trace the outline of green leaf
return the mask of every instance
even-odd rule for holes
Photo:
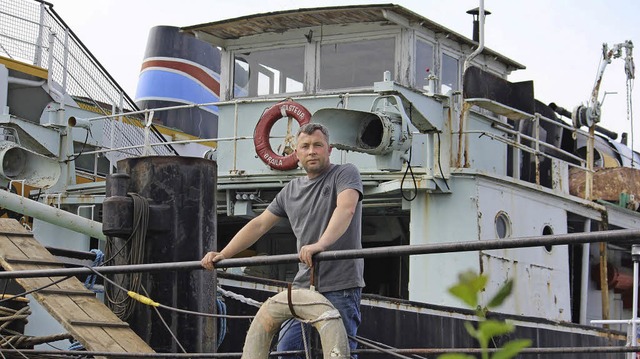
[[[475,357],[470,355],[465,354],[453,353],[446,353],[448,354],[444,354],[437,357],[437,359],[475,359]]]
[[[459,274],[459,282],[455,285],[449,288],[450,293],[464,302],[472,309],[476,309],[478,302],[478,294],[486,285],[488,278],[485,276],[476,274],[472,271],[467,271]]]
[[[469,270],[464,272],[459,275],[459,282],[466,285],[470,286],[476,293],[484,289],[488,280],[488,277],[482,274],[478,275],[473,271]]]
[[[478,331],[484,336],[489,339],[498,336],[510,333],[514,330],[514,325],[510,323],[500,321],[492,320],[486,320],[479,323]]]
[[[521,350],[531,346],[532,342],[530,339],[519,339],[517,340],[509,341],[498,351],[494,353],[491,359],[509,359],[515,357]]]
[[[496,295],[492,298],[488,305],[489,308],[494,308],[502,304],[505,299],[510,295],[513,289],[513,279],[508,279],[500,289]]]
[[[456,297],[461,300],[465,303],[471,308],[475,309],[477,305],[477,293],[473,291],[473,289],[467,285],[463,284],[458,284],[449,288],[449,292]]]

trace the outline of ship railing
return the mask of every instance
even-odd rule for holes
[[[314,262],[363,258],[378,258],[463,252],[566,245],[576,245],[588,243],[621,243],[632,244],[632,256],[634,256],[634,293],[633,306],[637,309],[638,261],[640,257],[640,245],[634,244],[640,240],[640,229],[622,229],[618,230],[524,237],[490,241],[469,241],[396,246],[322,252],[314,255]],[[171,271],[184,271],[203,270],[200,261],[158,263],[53,269],[42,269],[0,272],[0,280],[5,279],[52,277],[61,277],[97,274],[106,279],[106,275],[129,273],[143,273]],[[640,352],[635,333],[628,330],[626,346],[537,347],[527,348],[521,351],[520,354],[583,353],[627,353]],[[224,259],[215,264],[218,270],[232,268],[293,263],[299,263],[299,258],[297,254],[260,256]],[[469,353],[479,353],[479,348],[439,348],[426,347],[422,348],[387,349],[394,353],[415,354]],[[629,323],[638,323],[637,310],[634,310],[631,319],[622,322]],[[192,312],[188,314],[210,316],[218,314]],[[182,309],[169,307],[157,302],[163,309],[178,310]],[[358,349],[358,353],[375,353],[368,349]],[[240,319],[240,316],[228,316],[229,319]],[[215,357],[223,357],[225,353],[218,353]],[[243,315],[241,319],[247,319]],[[90,355],[90,351],[84,354]]]
[[[637,343],[638,333],[638,324],[640,324],[640,320],[638,317],[638,281],[640,277],[639,273],[640,269],[640,244],[632,244],[631,249],[631,255],[633,263],[633,277],[632,300],[632,314],[630,319],[626,320],[613,320],[609,319],[605,320],[591,320],[591,324],[601,324],[605,325],[612,324],[618,324],[627,325],[627,345],[632,345]]]
[[[44,1],[18,0],[0,0],[0,56],[34,65],[47,71],[48,89],[63,110],[66,95],[70,96],[83,108],[89,111],[105,114],[138,110],[136,104],[110,75],[81,41],[54,10],[53,5]],[[142,119],[133,117],[123,117],[120,122],[130,124],[130,126],[119,126],[117,140],[121,143],[134,144],[142,136],[139,124]],[[163,142],[163,138],[153,126],[151,136],[154,142]],[[155,150],[160,154],[170,153],[172,149],[159,147]],[[105,128],[105,133],[114,133],[111,129]],[[138,151],[127,156],[141,155]]]
[[[133,109],[137,108],[134,102],[100,64],[93,55],[54,10],[52,5],[43,1],[11,0],[0,0],[0,6],[3,10],[0,14],[0,55],[16,60],[25,62],[47,70],[51,79],[61,85],[64,92],[72,96],[92,101],[100,109],[113,106]]]
[[[535,177],[532,181],[541,186],[541,158],[544,157],[558,162],[561,166],[574,167],[584,172],[587,177],[587,183],[592,182],[588,179],[593,176],[594,171],[585,158],[576,155],[552,144],[546,142],[540,138],[540,123],[545,122],[571,132],[574,138],[581,136],[586,138],[588,144],[594,137],[587,132],[556,120],[549,119],[538,112],[532,115],[499,103],[489,101],[490,103],[483,99],[469,99],[470,103],[479,107],[471,106],[467,111],[477,112],[481,115],[490,117],[504,114],[508,118],[512,118],[518,123],[522,121],[532,121],[532,134],[528,135],[514,128],[508,124],[495,117],[491,127],[507,135],[507,138],[496,132],[477,130],[466,130],[454,132],[454,134],[479,134],[479,138],[484,137],[504,143],[513,150],[512,163],[512,172],[510,176],[517,180],[521,180],[521,168],[522,164],[521,151],[530,153],[534,162]],[[587,184],[584,194],[585,198],[591,198],[591,186]],[[552,172],[551,176],[563,176],[562,171],[558,173]],[[587,159],[589,151],[594,152],[592,146],[587,146]],[[488,110],[493,115],[488,115],[481,110]],[[566,183],[566,181],[551,181],[551,183]],[[567,191],[567,189],[561,188],[558,190]]]

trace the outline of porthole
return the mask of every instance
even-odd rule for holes
[[[543,229],[542,235],[545,236],[549,235],[553,235],[553,229],[551,226],[547,225],[545,225]],[[553,248],[552,245],[545,245],[544,247],[547,252],[550,254]]]
[[[502,239],[506,238],[511,236],[512,231],[510,218],[506,212],[499,211],[495,218],[495,229],[497,238]]]

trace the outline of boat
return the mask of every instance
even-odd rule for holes
[[[135,98],[128,97],[47,2],[2,0],[2,28],[25,29],[0,36],[0,122],[4,136],[0,174],[7,190],[0,194],[0,208],[23,225],[24,231],[10,219],[0,223],[14,246],[0,254],[6,282],[41,288],[19,271],[42,270],[47,278],[73,273],[108,293],[89,294],[109,305],[121,320],[75,320],[50,296],[65,295],[75,306],[88,296],[76,288],[65,293],[40,291],[26,297],[35,309],[23,331],[28,337],[63,332],[95,356],[142,353],[138,342],[114,344],[117,338],[94,334],[109,327],[128,328],[146,343],[145,350],[182,356],[201,352],[234,355],[242,350],[250,321],[260,303],[285,289],[297,270],[295,239],[287,223],[277,226],[239,258],[229,259],[225,270],[206,272],[194,265],[207,250],[222,248],[242,225],[262,211],[288,181],[305,173],[292,160],[292,133],[308,121],[325,124],[331,132],[332,162],[357,165],[364,183],[362,251],[351,255],[365,257],[365,289],[363,294],[360,357],[432,355],[454,351],[478,353],[478,344],[465,330],[465,323],[478,323],[477,312],[452,295],[450,289],[467,269],[489,278],[480,296],[480,306],[488,305],[493,295],[512,279],[514,288],[506,300],[487,315],[514,324],[514,332],[494,338],[495,349],[515,338],[530,338],[532,346],[522,352],[546,358],[629,357],[637,345],[636,335],[638,266],[638,153],[629,147],[627,135],[608,130],[599,85],[611,61],[624,61],[628,81],[634,80],[631,40],[603,45],[598,78],[587,104],[545,104],[534,97],[534,81],[511,82],[508,75],[526,66],[484,46],[484,6],[473,10],[477,32],[470,39],[397,4],[320,7],[270,12],[182,27],[160,26],[152,28]],[[57,258],[67,265],[97,261],[99,249],[115,267],[147,268],[134,275],[75,267],[59,270],[51,262]],[[20,244],[33,249],[32,255],[15,262]],[[5,348],[1,351],[46,352],[43,348]],[[123,299],[127,293],[146,305]],[[195,313],[231,315],[213,318]]]

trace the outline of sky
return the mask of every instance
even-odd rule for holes
[[[640,0],[484,0],[484,6],[492,14],[486,17],[485,46],[526,66],[525,70],[516,71],[509,77],[510,81],[534,80],[535,98],[547,104],[553,102],[570,110],[589,100],[601,59],[603,42],[612,45],[629,40],[640,46],[640,25],[636,22],[640,11]],[[133,98],[150,28],[160,25],[185,26],[228,19],[258,13],[326,6],[386,3],[391,1],[331,0],[314,1],[302,0],[184,0],[180,1],[162,0],[48,0],[54,5],[54,9],[129,95]],[[636,151],[640,150],[640,124],[628,120],[627,101],[627,85],[623,58],[615,59],[606,67],[600,91],[600,101],[605,92],[615,92],[607,95],[603,105],[601,126],[619,133],[633,131],[629,139]],[[472,17],[465,12],[480,5],[477,0],[395,0],[394,4],[400,5],[464,36],[471,37]],[[632,92],[632,116],[640,119],[640,89]]]

